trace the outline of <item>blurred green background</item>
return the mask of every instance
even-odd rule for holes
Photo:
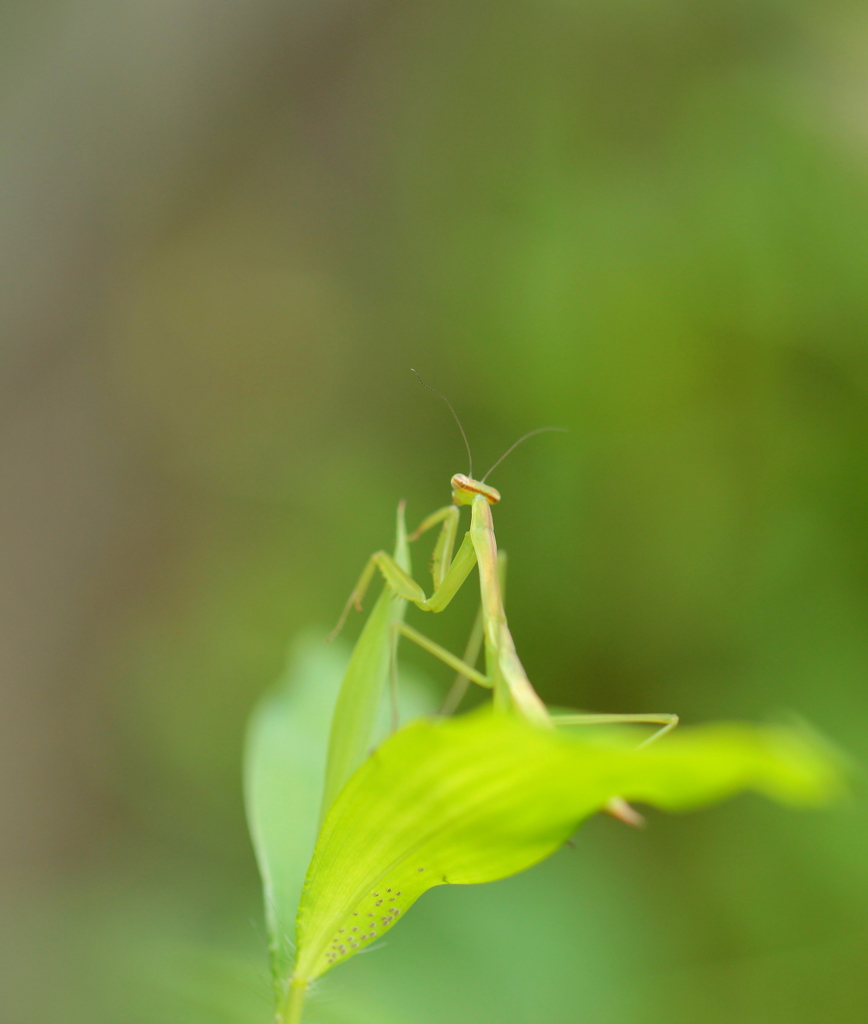
[[[0,6],[0,325],[2,329],[0,716],[0,980],[3,1024],[254,1024],[272,1019],[258,884],[241,808],[240,760],[245,720],[257,696],[281,674],[292,637],[330,629],[369,551],[391,544],[396,501],[406,497],[411,523],[448,500],[450,474],[466,469],[463,445],[446,409],[414,381],[411,365],[452,398],[483,470],[523,431],[554,423],[570,432],[532,439],[496,471],[498,540],[511,556],[507,599],[518,651],[546,700],[606,711],[677,711],[686,722],[799,713],[864,763],[868,749],[868,19],[860,4],[777,0],[297,1],[9,0]],[[868,997],[868,809],[859,787],[849,806],[797,815],[749,798],[685,819],[655,816],[643,834],[600,818],[549,863],[504,884],[430,892],[381,949],[327,977],[309,1020],[350,1024],[755,1024],[863,1021]],[[470,591],[426,631],[460,650],[475,607]],[[408,648],[405,659],[445,688],[450,674]]]

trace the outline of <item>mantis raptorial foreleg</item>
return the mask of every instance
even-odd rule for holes
[[[449,604],[472,569],[476,561],[472,543],[468,533],[454,558],[447,565],[445,558],[441,557],[435,564],[441,577],[429,599],[421,587],[386,551],[378,551],[371,556],[346,604],[338,623],[327,639],[332,640],[341,630],[351,609],[355,607],[361,611],[361,602],[378,568],[386,583],[398,597],[414,603],[425,611],[441,611]],[[440,551],[441,556],[447,553],[445,543]]]
[[[441,529],[432,554],[430,565],[435,590],[439,588],[453,559],[453,552],[459,524],[460,512],[456,505],[449,505],[442,508],[428,516],[408,538],[410,542],[417,540],[423,533],[442,523]]]
[[[395,559],[384,551],[378,551],[371,556],[345,606],[337,624],[327,638],[328,643],[336,637],[343,627],[351,609],[355,607],[360,612],[362,601],[378,567],[394,595],[406,600],[424,599],[424,593],[409,574],[405,572]]]

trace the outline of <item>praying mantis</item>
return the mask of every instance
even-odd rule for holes
[[[501,496],[485,479],[474,478],[471,459],[468,473],[451,476],[452,502],[425,518],[412,536],[405,529],[403,502],[399,504],[394,552],[377,551],[369,558],[332,635],[337,633],[379,572],[386,582],[356,642],[335,704],[328,749],[320,826],[314,830],[309,800],[315,788],[316,761],[297,786],[301,760],[308,755],[303,702],[287,700],[285,689],[268,696],[251,729],[245,786],[252,833],[263,877],[279,1024],[300,1024],[307,989],[313,982],[384,935],[426,890],[442,884],[477,884],[509,877],[555,853],[581,822],[600,809],[634,826],[642,821],[623,796],[671,811],[691,809],[751,788],[783,802],[813,804],[835,795],[842,775],[827,750],[796,730],[734,723],[701,728],[647,752],[628,748],[623,735],[598,737],[598,743],[555,735],[562,726],[633,723],[659,726],[642,747],[676,727],[677,715],[552,713],[535,691],[517,654],[503,606],[505,560],[497,548],[492,509]],[[453,668],[458,677],[442,711],[455,711],[470,683],[491,689],[497,713],[481,710],[447,720],[419,716],[378,745],[372,741],[387,679],[396,684],[397,643],[402,635]],[[408,602],[425,611],[444,611],[476,566],[482,602],[464,654],[460,658],[405,623]],[[412,575],[409,546],[425,533],[439,528],[431,561],[433,587],[429,597]],[[301,884],[298,854],[306,840],[313,839],[311,860]],[[470,527],[457,547],[461,509],[470,506]],[[310,676],[312,690],[324,681],[326,674]],[[484,646],[484,671],[475,667]]]
[[[451,402],[419,378],[420,382],[447,403],[464,437],[470,463],[469,474],[457,473],[451,477],[452,503],[427,516],[411,536],[406,533],[403,502],[399,505],[395,554],[380,550],[371,555],[329,639],[339,634],[353,606],[361,611],[361,603],[377,571],[386,584],[367,621],[352,656],[334,713],[322,810],[323,818],[345,782],[367,754],[375,711],[388,675],[395,680],[398,637],[404,636],[457,672],[456,681],[443,709],[450,712],[457,707],[469,682],[491,690],[495,707],[517,714],[540,729],[601,724],[647,724],[661,726],[641,746],[660,738],[678,724],[677,714],[552,714],[533,687],[518,656],[504,610],[503,591],[505,560],[497,547],[491,508],[501,500],[500,492],[484,481],[512,450],[529,437],[545,431],[563,429],[546,427],[529,432],[514,443],[479,481],[473,477],[469,443]],[[407,601],[424,611],[443,612],[466,581],[474,566],[478,567],[481,600],[478,616],[462,659],[403,621]],[[431,557],[433,589],[429,597],[411,574],[409,544],[437,526],[441,527]],[[609,802],[606,811],[628,824],[641,825],[642,817],[618,797]],[[470,505],[471,523],[456,552],[461,507]],[[484,673],[474,666],[484,644]]]

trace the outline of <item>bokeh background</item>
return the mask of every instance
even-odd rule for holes
[[[800,714],[863,763],[868,751],[868,23],[864,4],[805,0],[220,0],[6,0],[0,7],[0,323],[2,327],[0,758],[2,773],[0,973],[4,1024],[254,1024],[271,1019],[258,883],[242,815],[240,765],[245,720],[255,700],[281,673],[294,636],[326,634],[369,551],[390,544],[398,498],[415,521],[447,500],[449,475],[466,469],[462,442],[444,406],[415,383],[411,365],[453,399],[483,470],[523,431],[553,423],[570,430],[530,440],[496,472],[498,538],[511,557],[507,604],[529,675],[547,700],[597,710],[677,710],[687,722]],[[311,1006],[310,1021],[356,1024],[759,1024],[863,1021],[868,998],[868,810],[857,782],[851,803],[824,813],[791,814],[752,797],[685,819],[656,816],[643,834],[600,818],[548,864],[496,886],[430,892],[381,950],[346,965]],[[460,650],[475,607],[470,591],[427,630]],[[449,675],[408,649],[405,657],[442,689]]]

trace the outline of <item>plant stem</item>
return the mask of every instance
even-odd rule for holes
[[[277,1024],[301,1024],[301,1014],[305,998],[307,982],[306,980],[294,980],[290,984],[286,999],[278,1013]]]

